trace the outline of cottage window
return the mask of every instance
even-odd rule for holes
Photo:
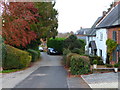
[[[113,31],[113,36],[112,36],[114,41],[117,41],[116,31]]]
[[[103,33],[100,33],[100,41],[104,40],[103,39]]]

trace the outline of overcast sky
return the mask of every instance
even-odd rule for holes
[[[106,10],[110,7],[108,6],[115,0],[56,0],[56,4],[55,7],[58,11],[59,14],[58,19],[59,23],[58,21],[59,25],[58,30],[60,32],[68,32],[73,31],[75,32],[80,29],[80,27],[86,28],[90,28],[98,17],[101,16],[102,16],[102,12],[104,11],[108,11]]]

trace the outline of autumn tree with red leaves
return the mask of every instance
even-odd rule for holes
[[[36,39],[37,38],[37,34],[34,31],[30,30],[30,26],[32,23],[36,23],[37,21],[36,17],[40,17],[39,16],[37,13],[38,9],[34,7],[34,3],[30,2],[12,2],[8,3],[2,3],[3,7],[4,6],[2,15],[3,19],[5,22],[4,21],[4,26],[2,28],[3,31],[2,35],[5,41],[5,43],[13,46],[20,47],[18,46],[27,47],[25,46],[31,42],[31,41]]]

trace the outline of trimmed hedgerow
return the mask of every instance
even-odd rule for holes
[[[70,68],[71,74],[75,75],[88,74],[90,71],[90,64],[89,60],[86,59],[85,61],[85,56],[80,57],[82,56],[72,56],[70,64]]]
[[[0,67],[2,67],[2,63],[5,59],[6,55],[6,44],[5,46],[4,41],[1,35],[0,36]]]
[[[58,52],[62,54],[63,53],[63,49],[64,47],[63,46],[65,38],[58,38],[52,39],[53,38],[49,39],[47,43],[47,47],[53,48],[58,51]]]
[[[32,61],[30,62],[34,62],[37,61],[37,60],[40,56],[40,52],[38,51],[36,51],[32,49],[28,49],[27,51],[32,55]]]
[[[3,66],[2,66],[4,70],[7,69],[21,69],[27,67],[30,63],[31,62],[31,58],[32,58],[28,52],[21,50],[11,46],[7,45],[6,46],[6,52],[7,50],[5,60],[1,63],[3,63]]]

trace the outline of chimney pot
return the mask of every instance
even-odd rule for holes
[[[106,11],[103,11],[103,16],[104,16],[108,13]]]

